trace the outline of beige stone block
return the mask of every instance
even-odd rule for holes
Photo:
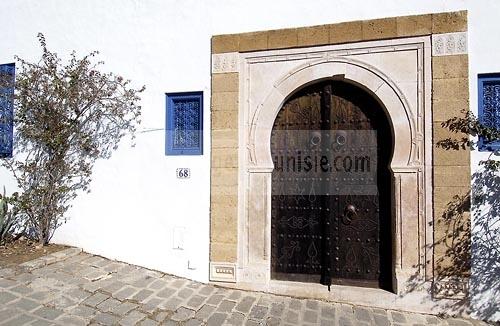
[[[213,111],[212,114],[212,130],[229,129],[237,130],[238,126],[238,112],[236,111]]]
[[[328,44],[329,42],[329,31],[330,29],[328,25],[323,25],[321,26],[316,26],[303,28],[299,28],[297,31],[298,42],[298,46],[312,46]]]
[[[238,168],[221,168],[211,167],[211,182],[212,186],[238,186]]]
[[[239,35],[237,34],[230,34],[228,35],[217,35],[212,37],[212,53],[218,53],[237,52],[239,49]]]
[[[215,192],[211,194],[211,204],[214,205],[219,205],[227,207],[236,207],[238,203],[238,196],[237,192],[235,193],[228,194],[224,194],[216,192]]]
[[[230,218],[226,216],[222,217],[216,218],[211,218],[211,241],[221,243],[237,243],[237,224],[235,218],[233,217]]]
[[[220,185],[216,186],[212,185],[211,188],[211,192],[213,196],[214,194],[221,195],[226,195],[237,196],[238,194],[238,186],[236,185]]]
[[[232,262],[232,263],[236,262],[237,254],[237,244],[233,243],[211,242],[210,249],[210,260],[220,262]]]
[[[221,74],[212,74],[212,93],[223,92],[239,92],[239,78],[238,73],[223,73]]]
[[[368,40],[383,39],[392,38],[397,36],[397,22],[396,18],[385,18],[383,19],[368,20],[362,22],[362,30],[363,40]]]
[[[439,101],[434,101],[432,111],[433,109],[433,122],[439,122],[446,121],[454,117],[460,117],[464,116],[464,111],[469,110],[469,100],[457,100],[452,98],[447,100]]]
[[[421,15],[398,17],[396,18],[397,28],[397,35],[400,37],[416,36],[423,35],[427,35],[431,34],[432,30],[432,15],[428,14],[429,15]]]
[[[219,148],[213,148],[211,153],[211,157],[212,167],[219,167],[223,168],[225,167],[229,167],[233,168],[238,167],[238,153],[237,149]]]
[[[433,101],[439,101],[452,99],[459,100],[468,100],[469,96],[468,78],[450,78],[448,79],[433,79],[433,83],[432,97]]]
[[[439,187],[466,187],[471,185],[471,173],[469,165],[465,166],[456,166],[449,165],[445,166],[434,166],[434,186]]]
[[[238,146],[238,131],[236,130],[212,130],[212,140],[211,144],[212,148],[237,148]]]
[[[211,205],[210,212],[211,210],[211,221],[223,219],[226,220],[236,220],[237,212],[237,207],[235,206],[230,206],[224,205],[220,203],[216,203],[212,202]]]
[[[353,22],[347,22],[336,24],[330,25],[329,30],[329,35],[330,43],[334,44],[339,43],[354,42],[359,41],[363,39],[362,28],[362,21],[355,21]]]
[[[433,79],[465,78],[468,78],[468,55],[462,54],[463,55],[440,56],[436,56],[432,58],[432,75]]]
[[[237,92],[214,92],[211,97],[212,103],[212,110],[215,111],[219,110],[223,111],[232,110],[238,110],[238,105],[239,99],[238,101],[239,93]]]
[[[460,32],[467,31],[467,11],[457,11],[459,12],[440,13],[432,15],[432,33],[438,34],[443,33]]]
[[[447,139],[456,140],[462,140],[462,138],[467,137],[468,139],[468,135],[466,133],[458,132],[453,131],[446,127],[443,127],[441,122],[433,122],[433,143],[435,144],[443,140],[449,140]]]
[[[289,48],[297,46],[297,29],[282,29],[280,30],[274,30],[268,31],[268,49]]]
[[[248,33],[240,34],[239,43],[239,52],[251,51],[264,50],[268,49],[268,36],[267,32],[254,32]]]
[[[434,144],[433,160],[435,166],[448,166],[465,165],[470,163],[470,151],[461,149],[459,150],[446,149],[438,148]]]

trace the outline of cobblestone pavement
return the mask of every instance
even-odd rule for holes
[[[220,288],[180,278],[139,267],[80,252],[78,248],[71,248],[21,265],[14,269],[0,269],[0,325],[187,325],[425,325],[429,324],[450,325],[479,325],[484,323],[460,319],[441,319],[434,316],[371,308],[306,299],[302,299]]]

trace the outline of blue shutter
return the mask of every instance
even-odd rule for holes
[[[500,130],[500,74],[496,73],[497,74],[482,74],[478,75],[478,114],[479,120],[484,126]],[[500,150],[500,139],[488,140],[483,137],[479,137],[479,151],[493,151]]]
[[[15,63],[5,64],[0,65],[0,158],[12,157],[13,149],[13,101],[14,91],[15,67]]]
[[[203,155],[203,92],[185,92],[183,93],[166,93],[166,146],[165,151],[166,155]]]

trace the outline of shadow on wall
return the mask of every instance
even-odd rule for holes
[[[434,251],[435,259],[434,263],[435,273],[431,293],[432,299],[436,304],[436,308],[440,307],[455,314],[466,313],[477,319],[493,321],[500,321],[500,175],[493,171],[484,169],[472,174],[472,188],[470,192],[454,196],[452,201],[448,203],[444,212],[435,220],[435,228],[442,230],[440,234],[435,234],[434,244],[429,249]],[[424,283],[420,275],[414,275],[410,281],[408,291],[423,287]],[[438,299],[450,299],[444,306]],[[472,205],[473,218],[469,219]]]
[[[428,250],[434,251],[434,278],[430,293],[435,306],[455,314],[468,313],[474,318],[491,321],[500,321],[500,161],[493,159],[491,155],[488,160],[480,162],[480,168],[472,174],[472,188],[461,194],[450,194],[453,198],[440,213],[435,206],[434,228],[434,244]],[[468,136],[493,135],[493,139],[499,138],[500,131],[482,126],[471,113],[467,112],[465,118],[454,118],[444,122],[441,126],[463,137],[456,139],[447,138],[438,142],[436,146],[446,150],[475,149],[477,144]],[[414,274],[409,283],[409,291],[424,287],[422,276]],[[442,302],[438,299],[451,299]]]
[[[472,229],[472,243],[471,247],[472,257],[471,275],[469,283],[470,304],[473,317],[480,319],[496,321],[500,321],[500,177],[499,173],[488,169],[483,169],[473,174],[472,199],[473,208]]]

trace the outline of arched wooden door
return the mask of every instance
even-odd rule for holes
[[[271,140],[271,148],[274,165],[272,176],[272,241],[271,272],[273,279],[309,282],[319,282],[326,285],[339,284],[373,287],[390,288],[391,272],[391,177],[388,167],[393,146],[389,123],[381,106],[373,97],[357,86],[339,81],[329,80],[314,84],[299,91],[286,101],[275,120]]]

